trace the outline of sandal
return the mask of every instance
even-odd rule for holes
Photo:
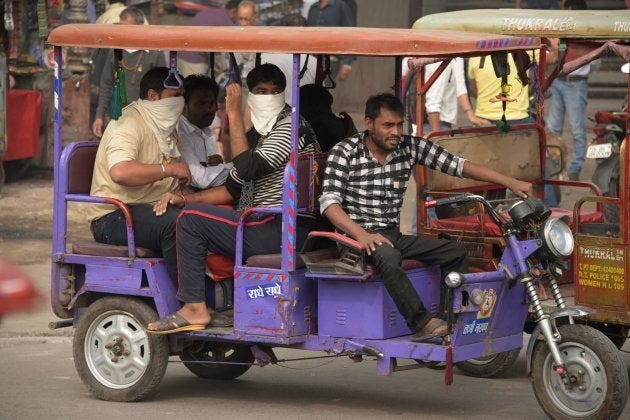
[[[421,328],[411,337],[411,341],[418,342],[423,342],[435,338],[447,336],[448,332],[447,324],[444,320],[437,318],[432,318],[425,326]]]
[[[164,317],[159,320],[156,329],[145,329],[145,332],[152,334],[168,334],[187,331],[198,331],[206,328],[206,326],[202,324],[191,324],[177,312]]]
[[[224,313],[214,311],[211,315],[211,321],[207,324],[206,328],[221,327],[233,327],[233,318],[228,315]]]

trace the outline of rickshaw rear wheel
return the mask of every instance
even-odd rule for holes
[[[166,336],[148,334],[143,330],[147,324],[158,319],[157,312],[147,304],[137,299],[125,297],[105,297],[91,304],[80,318],[74,335],[73,350],[75,366],[80,377],[93,395],[102,400],[124,402],[136,401],[146,398],[159,384],[165,373],[169,355],[169,348]]]
[[[493,378],[501,375],[510,369],[517,359],[520,353],[520,348],[508,351],[499,353],[485,357],[473,359],[455,363],[455,366],[464,373],[469,376],[480,378]]]
[[[549,417],[556,419],[574,418],[593,419],[616,419],[621,415],[626,403],[629,385],[626,365],[618,350],[606,336],[592,327],[576,324],[557,327],[563,340],[557,344],[570,380],[570,385],[563,384],[562,378],[556,373],[554,360],[552,355],[544,341],[539,341],[534,349],[532,357],[532,384],[535,395],[541,407]]]
[[[205,342],[195,342],[184,350],[179,356],[186,368],[199,377],[206,379],[212,379],[229,380],[234,379],[242,375],[249,370],[254,360],[254,357],[249,346],[233,343],[211,342],[207,341]]]

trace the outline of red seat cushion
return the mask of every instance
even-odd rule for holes
[[[444,219],[437,219],[431,220],[430,225],[431,229],[446,229],[464,231],[479,231],[488,236],[502,236],[501,230],[487,214],[484,214],[484,225],[482,229],[477,215],[459,217]],[[581,223],[600,223],[604,222],[604,214],[601,212],[585,212],[580,214],[580,219]],[[568,216],[570,226],[573,230],[573,211],[560,208],[552,208],[552,213],[550,217],[557,217]]]
[[[580,213],[580,223],[604,223],[605,219],[603,212],[584,212]],[[573,229],[574,225],[573,220],[573,212],[574,211],[560,208],[552,208],[552,213],[551,217],[557,217],[568,216],[569,218],[571,228]]]
[[[216,254],[209,254],[206,258],[206,268],[209,273],[215,282],[221,281],[233,277],[234,269],[234,258]]]
[[[469,216],[463,216],[445,219],[437,219],[431,220],[430,225],[431,229],[446,229],[464,231],[479,231],[488,236],[501,236],[502,234],[501,230],[487,214],[484,214],[484,222],[483,231],[480,225],[479,217],[475,215]]]

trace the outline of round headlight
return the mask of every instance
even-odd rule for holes
[[[566,218],[551,218],[546,221],[543,227],[543,238],[546,246],[553,255],[560,257],[569,257],[573,251],[574,245],[574,241],[572,233],[565,219]]]

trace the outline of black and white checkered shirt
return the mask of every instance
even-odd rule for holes
[[[398,226],[403,197],[411,174],[413,165],[417,163],[461,178],[465,159],[451,154],[445,149],[429,141],[418,137],[402,136],[398,148],[390,152],[383,167],[372,157],[364,142],[365,133],[359,133],[354,136],[341,141],[330,150],[324,177],[322,194],[319,200],[322,215],[328,206],[335,203],[340,204],[352,220],[367,230],[381,229],[390,226]]]

